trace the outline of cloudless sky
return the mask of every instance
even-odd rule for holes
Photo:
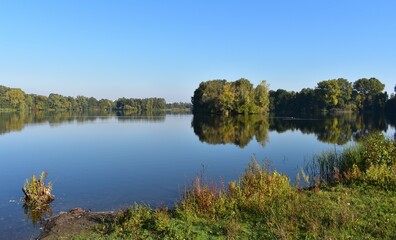
[[[168,102],[181,101],[189,102],[190,98],[200,82],[212,79],[225,79],[232,81],[244,76],[255,85],[266,79],[272,89],[300,90],[305,87],[314,88],[318,81],[341,77],[353,81],[365,77],[376,77],[386,84],[386,90],[391,93],[396,83],[396,1],[332,0],[282,0],[264,1],[202,0],[198,1],[152,0],[137,1],[129,0],[102,1],[98,0],[26,1],[0,1],[0,85],[22,88],[25,92],[46,95],[52,92],[70,96],[82,95],[113,99],[121,97],[164,97]]]

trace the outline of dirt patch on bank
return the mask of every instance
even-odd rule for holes
[[[40,234],[37,239],[43,239],[47,240],[67,238],[67,236],[89,232],[97,226],[104,223],[111,223],[115,220],[116,213],[112,212],[95,212],[87,211],[81,208],[77,208],[67,212],[62,212],[58,215],[49,219],[45,224]]]

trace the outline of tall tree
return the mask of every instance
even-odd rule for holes
[[[359,106],[360,110],[378,110],[384,105],[383,102],[385,97],[382,92],[386,86],[376,78],[372,78],[368,79],[367,78],[363,78],[358,80],[353,83],[353,89],[355,93],[355,103]]]
[[[13,88],[4,93],[4,99],[8,102],[11,107],[16,110],[24,110],[25,108],[26,103],[25,102],[25,93],[20,89]]]
[[[48,109],[52,110],[61,111],[66,110],[70,110],[70,104],[67,100],[67,98],[61,95],[57,94],[51,93],[48,98],[47,101],[47,105]]]
[[[347,80],[343,78],[339,78],[337,79],[336,79],[338,87],[340,90],[339,100],[338,103],[337,107],[341,109],[343,109],[347,107],[347,105],[349,105],[351,100],[353,88],[352,90],[352,83]]]
[[[194,92],[192,99],[193,107],[194,112],[199,112],[220,113],[221,104],[219,96],[221,96],[224,88],[223,87],[227,81],[225,80],[209,80],[211,81],[201,82],[198,88]]]
[[[258,105],[259,111],[267,112],[269,109],[269,86],[264,79],[256,88],[255,91],[255,103],[257,107]]]
[[[233,110],[239,114],[244,113],[244,114],[251,113],[253,109],[254,99],[253,86],[250,82],[250,81],[244,78],[242,78],[232,83],[234,90],[234,95],[235,97]]]
[[[230,83],[228,82],[223,85],[223,90],[220,96],[219,97],[220,104],[219,109],[222,112],[227,115],[231,112],[232,112],[234,108],[235,97],[234,86]]]
[[[79,109],[79,111],[84,111],[88,110],[88,98],[84,96],[80,96],[80,95],[76,97],[76,101]]]
[[[323,96],[324,108],[329,109],[336,108],[339,102],[341,91],[336,80],[332,80],[322,81],[317,84],[317,90],[319,94]]]
[[[90,97],[90,99],[89,97],[87,101],[88,109],[94,110],[97,109],[98,101],[96,98],[92,97]]]

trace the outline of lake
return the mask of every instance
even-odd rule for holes
[[[328,116],[321,115],[307,118],[286,117],[242,116],[232,117],[177,115],[137,116],[120,116],[109,114],[100,116],[61,114],[29,114],[1,113],[0,121],[0,239],[28,239],[37,235],[40,227],[39,220],[30,214],[25,215],[22,200],[23,194],[21,189],[26,179],[33,174],[39,175],[42,171],[48,172],[48,180],[52,182],[56,199],[50,206],[53,214],[79,207],[96,211],[109,211],[124,208],[135,203],[146,203],[153,207],[164,205],[172,206],[182,195],[185,187],[194,177],[203,173],[206,178],[218,182],[236,180],[243,172],[249,161],[254,157],[259,161],[270,161],[272,166],[279,172],[287,174],[293,181],[297,173],[313,155],[327,150],[336,151],[373,131],[382,131],[393,139],[395,132],[395,118],[387,118],[381,115],[366,116],[351,114]]]

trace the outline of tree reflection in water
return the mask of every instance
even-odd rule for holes
[[[281,133],[287,131],[299,131],[304,134],[316,134],[318,141],[341,145],[353,140],[357,141],[371,132],[382,131],[387,131],[388,125],[395,126],[395,118],[390,118],[380,114],[376,115],[342,114],[334,114],[332,115],[319,115],[311,117],[302,117],[298,118],[290,117],[269,117],[261,115],[245,115],[229,116],[207,115],[203,116],[199,115],[194,116],[192,122],[194,133],[198,136],[200,141],[212,144],[234,144],[242,148],[246,146],[254,137],[264,147],[269,138],[267,133],[274,131]]]
[[[241,115],[233,116],[203,115],[194,115],[192,122],[192,125],[194,132],[199,138],[201,142],[205,142],[211,144],[226,144],[231,143],[243,148],[255,137],[256,141],[260,143],[264,147],[268,139],[268,116],[260,115]]]
[[[22,112],[17,112],[13,113],[0,113],[0,135],[16,131],[22,131],[26,124],[48,124],[51,126],[58,126],[67,123],[77,122],[80,123],[89,122],[93,122],[97,120],[104,120],[112,118],[116,114],[120,122],[126,122],[143,121],[160,122],[165,120],[165,113],[162,112],[157,114],[145,115],[130,114],[122,112],[113,113],[109,112],[85,112],[77,114],[69,112],[38,112],[34,113]]]
[[[379,131],[386,131],[389,126],[396,127],[396,115],[391,115],[373,114],[369,115],[353,114],[345,114],[319,115],[307,117],[269,117],[265,115],[242,115],[230,116],[208,115],[194,115],[192,121],[192,125],[194,132],[199,138],[201,142],[205,142],[211,144],[234,144],[242,148],[246,146],[253,138],[264,147],[269,140],[268,133],[274,131],[281,133],[287,131],[299,131],[304,134],[316,134],[318,141],[335,144],[342,145],[352,140],[358,140],[372,132]],[[26,124],[43,124],[47,123],[54,126],[69,122],[92,122],[98,120],[110,119],[114,116],[113,113],[106,112],[100,113],[84,113],[77,115],[67,112],[52,112],[48,113],[40,112],[34,114],[21,112],[22,113],[0,113],[0,135],[15,131],[20,131],[24,128]],[[148,121],[159,122],[165,121],[166,116],[164,113],[152,115],[129,115],[125,113],[116,113],[120,122]]]

